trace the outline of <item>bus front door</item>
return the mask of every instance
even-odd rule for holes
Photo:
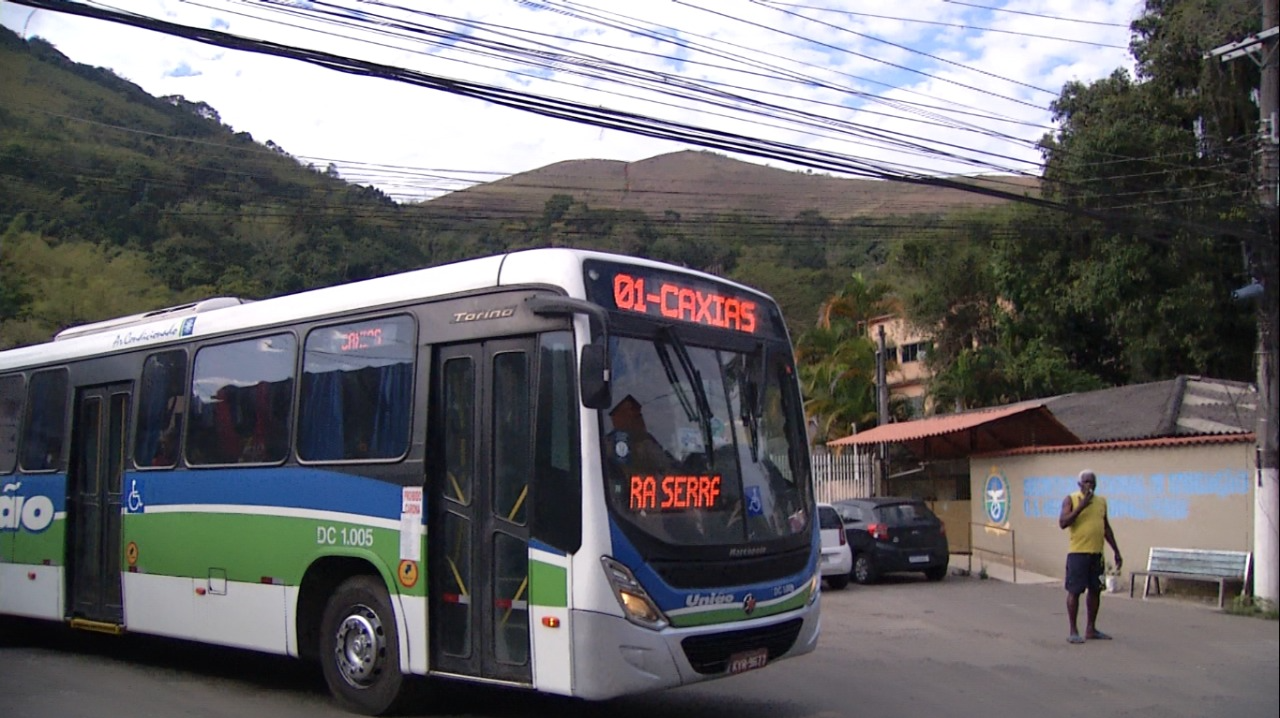
[[[131,392],[131,385],[122,383],[84,388],[77,390],[72,438],[73,443],[68,474],[67,599],[69,618],[87,627],[105,628],[124,624],[121,579],[121,492]]]
[[[521,684],[532,682],[528,596],[528,488],[533,455],[532,370],[537,345],[531,338],[497,340],[438,348],[433,365],[431,421],[433,427],[428,474],[431,515],[428,529],[431,655],[432,671]]]

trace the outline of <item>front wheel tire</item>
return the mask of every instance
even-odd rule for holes
[[[338,703],[345,709],[367,715],[381,715],[393,709],[401,696],[405,681],[399,667],[399,651],[395,617],[386,589],[381,580],[371,576],[354,576],[341,584],[326,606],[321,625],[321,656],[322,670],[329,688]]]
[[[848,574],[844,575],[835,575],[826,577],[827,585],[833,590],[842,590],[846,588],[851,580]]]

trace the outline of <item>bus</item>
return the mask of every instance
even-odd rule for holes
[[[225,297],[63,330],[47,343],[0,353],[0,613],[63,623],[78,630],[167,636],[318,661],[335,702],[354,713],[379,714],[397,706],[412,675],[467,680],[595,700],[683,685],[756,669],[815,649],[819,625],[819,541],[804,419],[792,348],[778,305],[760,291],[707,274],[644,259],[556,248],[518,251],[257,301]]]

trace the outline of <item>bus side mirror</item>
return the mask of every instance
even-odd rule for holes
[[[608,352],[605,344],[596,342],[582,346],[579,371],[580,391],[583,406],[592,409],[608,409],[611,405],[611,393],[608,375],[609,369]]]

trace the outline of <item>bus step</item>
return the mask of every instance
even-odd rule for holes
[[[72,618],[70,621],[70,627],[74,629],[83,630],[114,635],[120,635],[124,633],[125,627],[120,624],[109,622],[97,621],[80,618]]]

